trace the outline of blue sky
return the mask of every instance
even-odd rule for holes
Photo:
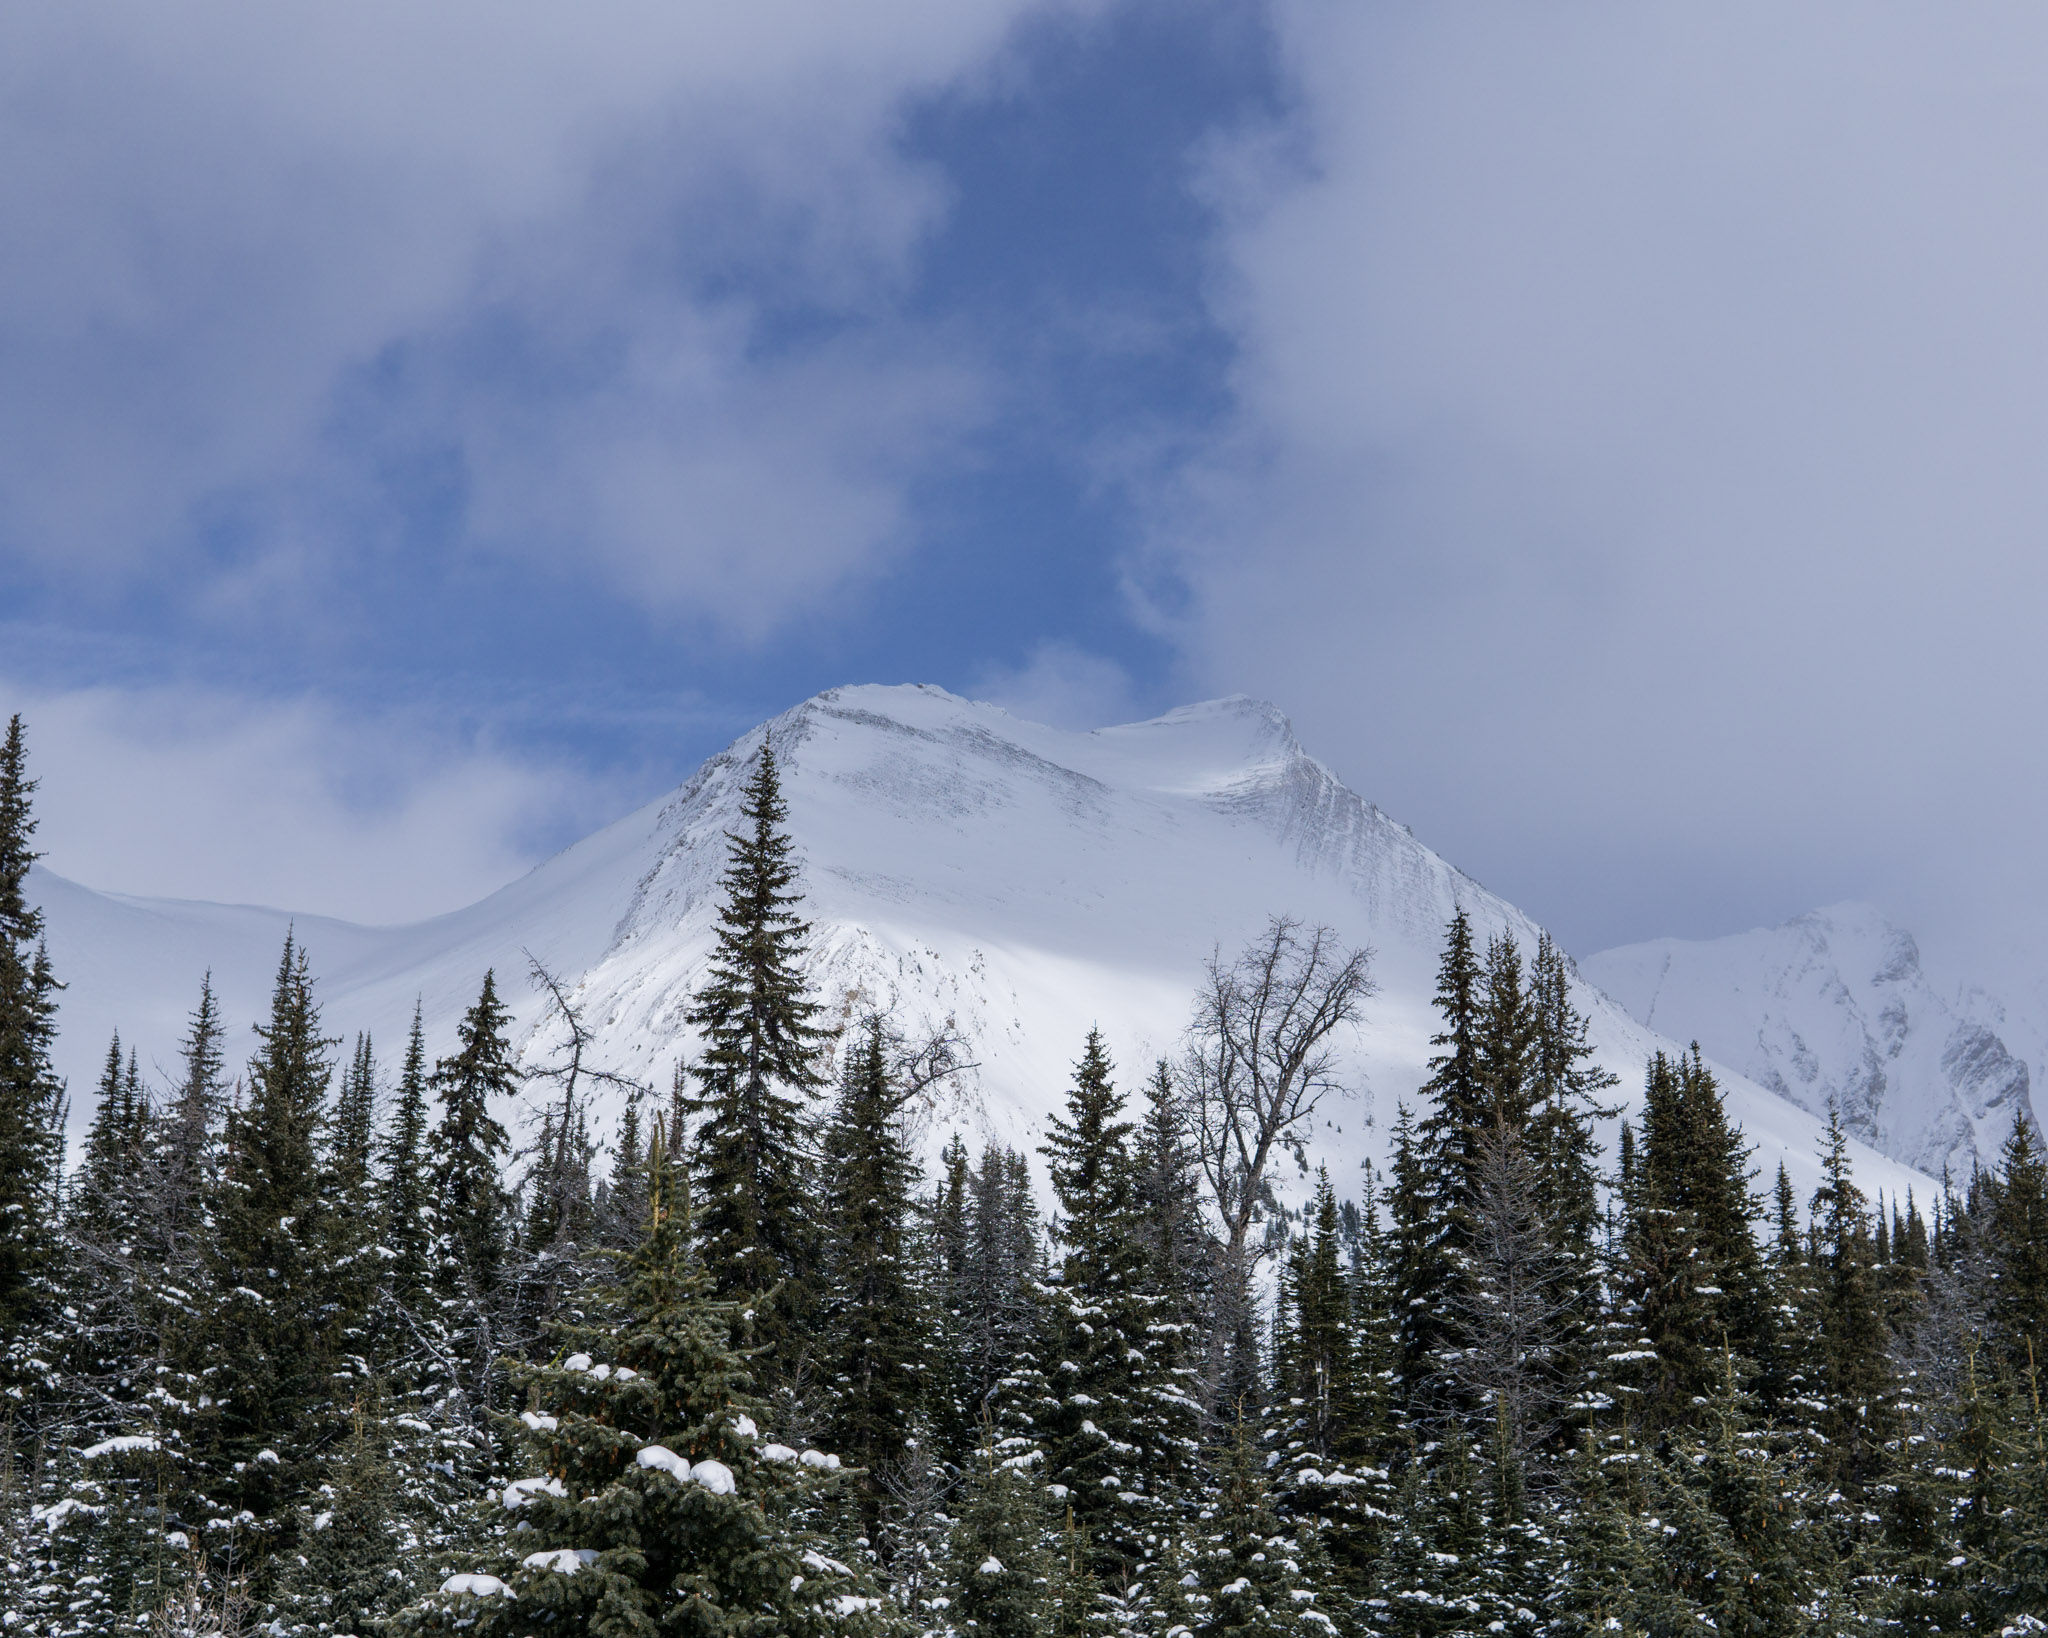
[[[386,920],[453,906],[678,778],[736,731],[834,682],[927,680],[1082,727],[1233,690],[1271,696],[1349,782],[1583,949],[1664,932],[1714,934],[1857,895],[1959,942],[2027,942],[2048,894],[2037,846],[2048,339],[2038,294],[2048,252],[2048,53],[2034,12],[1658,8],[891,0],[714,7],[366,4],[317,12],[198,0],[174,21],[139,3],[10,12],[0,38],[0,678],[35,730],[52,864],[98,886],[274,902]]]

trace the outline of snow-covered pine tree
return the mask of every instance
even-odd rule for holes
[[[35,860],[32,798],[38,782],[28,777],[24,726],[15,714],[0,745],[0,1365],[19,1397],[43,1374],[32,1346],[32,1328],[49,1305],[58,1226],[59,1167],[64,1089],[49,1059],[55,1028],[57,982],[42,945],[43,917],[27,898],[27,873]]]
[[[1485,975],[1474,948],[1470,920],[1461,907],[1451,921],[1439,967],[1435,1004],[1442,1026],[1430,1043],[1437,1049],[1421,1092],[1423,1117],[1407,1134],[1404,1154],[1399,1129],[1395,1159],[1396,1231],[1401,1247],[1397,1309],[1403,1320],[1401,1378],[1405,1396],[1416,1405],[1430,1392],[1437,1357],[1453,1343],[1454,1311],[1463,1275],[1468,1178],[1476,1158],[1478,1137],[1493,1120],[1496,1092],[1487,1071]]]
[[[1990,1318],[2005,1358],[2014,1371],[2024,1368],[2030,1345],[2035,1358],[2048,1359],[2048,1159],[2025,1112],[2019,1114],[2001,1150],[1989,1224],[1990,1240],[1998,1265]]]
[[[1046,1366],[1053,1404],[1039,1425],[1047,1456],[1046,1476],[1071,1507],[1091,1571],[1119,1586],[1138,1575],[1148,1532],[1155,1533],[1169,1498],[1151,1493],[1152,1468],[1172,1469],[1193,1429],[1159,1427],[1161,1389],[1173,1389],[1170,1358],[1155,1364],[1149,1325],[1165,1306],[1146,1291],[1143,1246],[1137,1234],[1131,1141],[1133,1133],[1099,1032],[1090,1030],[1061,1114],[1050,1118],[1043,1153],[1059,1209],[1052,1228],[1058,1259],[1048,1286]],[[1167,1436],[1167,1448],[1154,1453],[1148,1434]]]
[[[1820,1428],[1824,1441],[1823,1471],[1830,1484],[1857,1498],[1880,1477],[1896,1423],[1896,1385],[1890,1357],[1890,1342],[1865,1197],[1854,1181],[1838,1112],[1831,1104],[1824,1140],[1821,1185],[1810,1202],[1813,1261],[1819,1300],[1823,1412]]]
[[[808,1102],[823,1083],[818,1062],[822,1037],[803,970],[809,927],[798,912],[797,869],[772,743],[765,743],[745,788],[740,831],[731,834],[716,936],[707,978],[695,996],[687,1020],[700,1031],[704,1046],[693,1068],[699,1121],[691,1151],[692,1187],[703,1204],[697,1227],[702,1258],[715,1295],[748,1299],[756,1339],[769,1350],[761,1362],[767,1388],[793,1382],[810,1347],[818,1255],[813,1154],[805,1133]]]
[[[949,1419],[952,1424],[980,1430],[991,1425],[1000,1460],[1043,1460],[1040,1427],[1052,1404],[1042,1363],[1043,1256],[1027,1161],[1022,1155],[991,1142],[967,1180],[965,1263],[947,1298],[952,1315],[954,1392],[958,1401]],[[972,1452],[951,1452],[963,1466]]]
[[[405,1055],[382,1149],[382,1167],[378,1185],[378,1205],[382,1243],[388,1252],[388,1287],[397,1302],[410,1310],[420,1306],[432,1277],[432,1251],[438,1219],[431,1203],[426,1151],[428,1074],[420,1005],[417,999]]]
[[[377,1065],[370,1036],[360,1032],[342,1077],[325,1148],[321,1188],[325,1200],[326,1262],[330,1274],[332,1310],[328,1323],[333,1348],[365,1382],[373,1375],[367,1324],[383,1274],[379,1242],[379,1215],[372,1176]]]
[[[1282,1284],[1282,1343],[1274,1364],[1274,1395],[1268,1418],[1270,1478],[1276,1503],[1291,1520],[1318,1533],[1342,1585],[1356,1592],[1364,1587],[1367,1567],[1376,1555],[1394,1499],[1384,1462],[1391,1339],[1384,1310],[1384,1249],[1370,1202],[1350,1271],[1343,1266],[1341,1215],[1326,1170],[1319,1172],[1311,1232],[1294,1240]]]
[[[1005,1460],[998,1454],[993,1427],[985,1423],[983,1443],[967,1462],[949,1546],[947,1630],[977,1638],[1044,1638],[1057,1624],[1060,1569],[1055,1545],[1056,1527],[1045,1491],[1029,1464]]]
[[[1674,1061],[1658,1052],[1648,1068],[1643,1109],[1643,1141],[1625,1190],[1616,1318],[1626,1323],[1626,1333],[1609,1337],[1603,1386],[1622,1399],[1649,1434],[1687,1420],[1715,1391],[1724,1339],[1751,1370],[1771,1353],[1771,1316],[1752,1225],[1759,1209],[1749,1193],[1748,1149],[1726,1117],[1717,1085],[1696,1050]]]
[[[1198,1589],[1191,1598],[1195,1638],[1279,1638],[1279,1634],[1334,1638],[1348,1626],[1350,1610],[1313,1532],[1290,1529],[1275,1509],[1249,1415],[1236,1422],[1209,1475],[1206,1503],[1196,1523]]]
[[[613,1146],[613,1163],[603,1191],[598,1214],[598,1238],[600,1245],[615,1251],[631,1251],[645,1232],[648,1212],[648,1182],[639,1097],[628,1096],[621,1114]]]
[[[306,950],[288,933],[274,983],[269,1022],[257,1028],[261,1045],[248,1066],[245,1100],[229,1112],[219,1196],[203,1382],[217,1407],[211,1500],[228,1513],[248,1512],[273,1546],[286,1508],[303,1484],[317,1417],[328,1407],[333,1280],[324,1258],[327,1241],[318,1148],[335,1040],[323,1036]]]
[[[498,998],[493,972],[487,972],[478,996],[458,1026],[458,1051],[437,1061],[431,1081],[444,1109],[433,1138],[432,1192],[437,1218],[432,1281],[442,1326],[461,1373],[457,1385],[475,1407],[489,1404],[489,1376],[501,1345],[497,1330],[508,1309],[507,1265],[512,1239],[512,1202],[501,1175],[510,1140],[491,1106],[508,1102],[519,1086],[506,1031],[510,1016]]]
[[[399,1619],[399,1631],[463,1633],[469,1637],[670,1632],[712,1638],[815,1638],[887,1628],[882,1601],[857,1573],[806,1536],[793,1520],[837,1466],[837,1458],[781,1446],[757,1427],[763,1404],[749,1395],[749,1359],[731,1345],[731,1305],[713,1300],[688,1248],[687,1204],[655,1191],[649,1233],[627,1264],[617,1330],[570,1336],[579,1350],[547,1366],[521,1367],[516,1378],[529,1404],[520,1417],[531,1475],[505,1485],[502,1501],[515,1522],[473,1569],[448,1573],[438,1589]]]

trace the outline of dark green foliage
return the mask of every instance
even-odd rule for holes
[[[825,1374],[835,1402],[830,1424],[837,1449],[873,1475],[864,1489],[868,1520],[880,1519],[880,1475],[892,1474],[923,1426],[933,1319],[916,1280],[909,1249],[915,1168],[903,1145],[898,1094],[890,1080],[883,1019],[868,1019],[848,1055],[837,1105],[825,1139],[824,1220],[826,1227],[824,1300]]]
[[[648,1214],[648,1185],[647,1158],[641,1130],[640,1100],[629,1096],[622,1112],[614,1144],[613,1164],[598,1211],[599,1243],[613,1250],[632,1251],[646,1230]]]
[[[1847,1155],[1847,1139],[1836,1112],[1830,1108],[1821,1186],[1809,1204],[1821,1340],[1823,1416],[1819,1427],[1826,1444],[1825,1470],[1830,1482],[1854,1493],[1877,1478],[1894,1426],[1891,1338],[1865,1199],[1853,1181]]]
[[[1199,1638],[1245,1635],[1311,1634],[1328,1638],[1341,1631],[1349,1610],[1328,1572],[1314,1535],[1291,1531],[1275,1510],[1248,1423],[1240,1422],[1218,1458],[1207,1489],[1210,1498],[1196,1525],[1199,1554],[1192,1626]]]
[[[0,1359],[17,1379],[36,1369],[19,1357],[26,1327],[48,1309],[57,1224],[58,1162],[65,1092],[50,1063],[58,986],[42,946],[43,916],[27,899],[27,873],[38,856],[31,847],[37,826],[30,807],[36,782],[28,777],[23,723],[16,714],[0,747]]]
[[[2024,1113],[2019,1115],[2002,1149],[1989,1223],[1998,1266],[1991,1320],[2010,1366],[2017,1370],[2027,1358],[2030,1344],[2035,1358],[2048,1358],[2048,1162]]]
[[[657,1193],[651,1205],[652,1229],[627,1266],[616,1329],[574,1338],[579,1351],[518,1374],[529,1408],[523,1415],[526,1475],[504,1487],[503,1501],[517,1522],[468,1580],[456,1576],[406,1617],[403,1630],[472,1633],[676,1633],[708,1638],[817,1638],[879,1625],[880,1601],[851,1568],[819,1551],[795,1521],[818,1485],[814,1468],[757,1427],[762,1404],[749,1396],[748,1361],[729,1344],[733,1315],[706,1295],[706,1281],[689,1255],[682,1203]]]
[[[324,1195],[317,1147],[332,1068],[327,1052],[336,1042],[323,1036],[305,949],[288,935],[274,984],[269,1023],[258,1027],[260,1047],[248,1066],[245,1098],[228,1113],[214,1248],[216,1307],[210,1319],[205,1381],[217,1405],[220,1459],[237,1465],[233,1494],[260,1521],[273,1519],[304,1479],[297,1466],[262,1451],[296,1449],[305,1418],[323,1403],[330,1346],[332,1276],[324,1255],[331,1202]]]
[[[1068,1503],[1089,1569],[1119,1589],[1147,1575],[1148,1543],[1174,1526],[1178,1484],[1193,1462],[1199,1413],[1183,1363],[1190,1331],[1176,1320],[1174,1303],[1154,1287],[1149,1257],[1158,1253],[1159,1216],[1143,1209],[1132,1151],[1133,1136],[1099,1032],[1090,1031],[1063,1113],[1052,1118],[1043,1149],[1059,1208],[1053,1235],[1060,1254],[1046,1309],[1048,1406],[1038,1425],[1047,1457],[1046,1476]]]
[[[951,1619],[958,1629],[985,1638],[1045,1638],[1057,1620],[1060,1566],[1054,1546],[1055,1530],[1044,1493],[1026,1469],[1000,1459],[991,1436],[970,1460],[951,1542]]]
[[[430,1204],[425,1145],[427,1133],[427,1068],[420,1009],[417,1002],[383,1152],[383,1172],[379,1193],[382,1240],[389,1253],[389,1286],[401,1303],[416,1304],[431,1278],[431,1254],[437,1218]]]
[[[688,1019],[702,1034],[695,1106],[702,1116],[691,1156],[693,1186],[704,1205],[697,1227],[704,1264],[715,1295],[750,1299],[755,1334],[770,1351],[762,1363],[771,1378],[793,1381],[808,1345],[819,1254],[812,1156],[804,1131],[808,1099],[822,1084],[817,1062],[821,1036],[802,970],[809,927],[798,913],[797,870],[772,746],[765,744],[745,789],[741,832],[731,834],[717,933],[708,977],[695,996]]]
[[[431,1079],[444,1111],[434,1135],[432,1185],[440,1232],[435,1278],[443,1298],[463,1304],[473,1316],[487,1313],[500,1295],[511,1238],[511,1202],[502,1179],[502,1166],[510,1145],[506,1131],[492,1110],[492,1102],[510,1100],[519,1085],[505,1030],[510,1017],[497,995],[493,973],[487,971],[479,995],[458,1027],[458,1052],[437,1062]]]
[[[1717,1085],[1696,1048],[1675,1062],[1659,1052],[1650,1064],[1644,1098],[1642,1147],[1624,1197],[1623,1267],[1619,1275],[1626,1314],[1640,1342],[1625,1351],[1654,1357],[1629,1359],[1612,1380],[1649,1430],[1683,1419],[1713,1392],[1724,1344],[1752,1363],[1769,1356],[1771,1316],[1752,1224],[1760,1212],[1749,1192],[1748,1152],[1739,1130],[1728,1123]]]

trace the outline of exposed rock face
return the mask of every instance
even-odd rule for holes
[[[1709,941],[1659,940],[1603,952],[1585,961],[1582,971],[1644,1024],[1667,1034],[1698,1039],[1708,1054],[1818,1115],[1834,1103],[1848,1129],[1880,1151],[1934,1175],[1945,1166],[1965,1176],[1974,1164],[1990,1164],[2020,1112],[2033,1119],[2029,1042],[2015,1041],[2004,1007],[1980,990],[1941,987],[1926,975],[1917,941],[1865,904],[1844,904],[1810,912],[1776,927]]]

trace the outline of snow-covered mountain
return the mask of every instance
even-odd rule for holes
[[[1364,1159],[1383,1160],[1394,1107],[1425,1078],[1435,965],[1448,918],[1463,905],[1482,936],[1505,930],[1532,948],[1538,929],[1344,786],[1304,751],[1275,707],[1238,697],[1184,708],[1152,721],[1086,733],[1059,732],[929,687],[846,687],[810,699],[709,760],[679,790],[591,836],[473,907],[412,926],[374,929],[300,916],[330,1030],[371,1029],[389,1062],[420,996],[436,1051],[491,966],[519,1009],[522,1050],[544,1052],[526,972],[528,952],[573,983],[612,1066],[661,1087],[691,1043],[682,1018],[708,949],[718,875],[746,771],[766,732],[774,735],[815,931],[814,981],[835,1011],[890,1005],[910,1023],[953,1017],[980,1066],[926,1122],[933,1142],[955,1129],[1029,1144],[1061,1097],[1086,1029],[1100,1023],[1129,1086],[1177,1042],[1204,958],[1255,936],[1271,913],[1292,912],[1373,947],[1377,993],[1349,1051],[1356,1097],[1328,1106],[1312,1146],[1343,1189]],[[38,872],[64,997],[64,1064],[76,1089],[90,1088],[112,1027],[165,1066],[207,967],[234,1018],[259,1017],[289,918],[285,912],[107,896]],[[1818,1126],[1807,1112],[1749,1081],[1729,1080],[1729,1102],[1770,1168],[1784,1156],[1799,1179],[1813,1178]],[[1589,986],[1580,991],[1600,1053],[1632,1093],[1660,1038]],[[1857,1160],[1870,1185],[1892,1191],[1925,1180],[1869,1151]]]
[[[1926,974],[1916,940],[1867,904],[1847,903],[1812,911],[1778,926],[1707,941],[1660,940],[1604,951],[1583,963],[1583,972],[1646,1026],[1681,1039],[1697,1039],[1710,1056],[1818,1115],[1836,1103],[1849,1130],[1882,1151],[1931,1174],[1992,1163],[2019,1112],[2035,1119],[2030,1096],[2042,1049],[2027,1025],[1981,988],[1937,985]]]

